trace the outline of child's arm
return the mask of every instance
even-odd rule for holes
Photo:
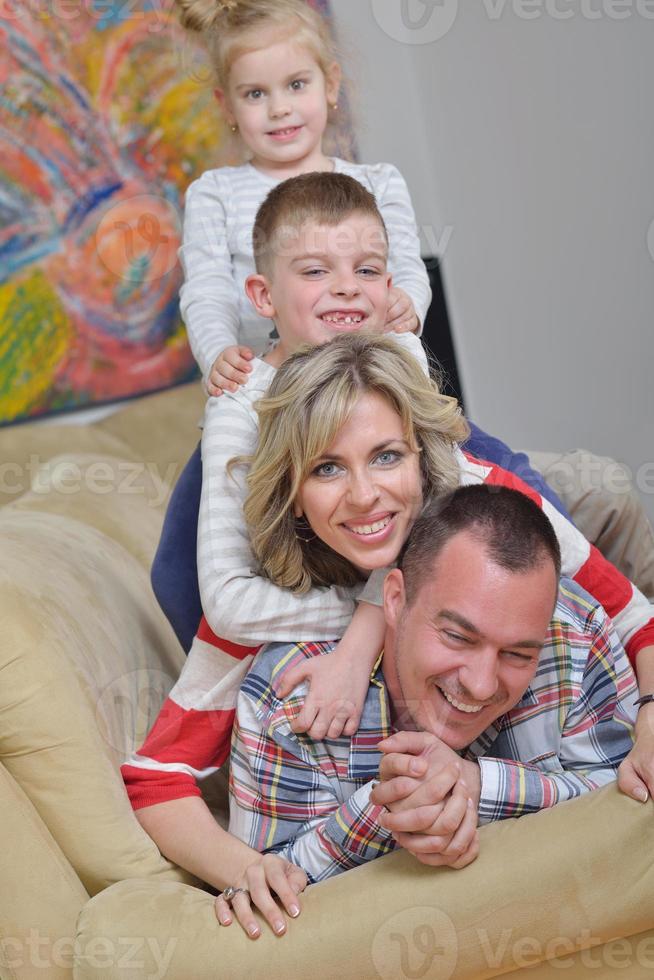
[[[384,638],[385,624],[383,608],[361,601],[340,642],[330,655],[307,660],[285,674],[280,684],[279,695],[284,698],[303,681],[308,681],[310,688],[300,712],[292,724],[294,732],[307,732],[314,740],[333,739],[342,735],[351,736],[357,731],[372,671],[381,653]]]
[[[370,169],[375,196],[386,227],[389,239],[389,269],[393,277],[393,288],[403,290],[412,301],[421,331],[431,300],[431,291],[428,274],[421,256],[421,249],[414,210],[406,183],[397,168],[389,164],[382,164]]]
[[[239,344],[239,291],[233,275],[226,225],[226,213],[221,191],[221,184],[214,171],[209,171],[190,185],[186,193],[183,229],[183,244],[178,252],[185,279],[180,292],[180,307],[193,353],[207,383],[217,357],[225,348]]]
[[[403,333],[407,332],[416,333],[420,331],[421,325],[413,303],[410,297],[402,288],[392,286],[389,292],[389,303],[385,326],[386,332]]]
[[[335,588],[313,588],[303,595],[296,595],[258,575],[242,511],[247,492],[244,466],[238,466],[228,475],[227,464],[235,456],[250,455],[256,447],[258,434],[256,414],[252,406],[265,392],[273,376],[273,369],[257,359],[249,383],[235,394],[208,400],[202,442],[203,474],[198,533],[198,575],[204,615],[215,634],[233,642],[247,646],[278,640],[328,640],[343,635],[355,611],[354,590]]]
[[[219,355],[212,366],[206,384],[207,391],[210,396],[219,397],[226,391],[233,393],[237,391],[238,387],[246,383],[252,368],[249,362],[253,359],[254,353],[250,348],[243,346],[228,346]]]

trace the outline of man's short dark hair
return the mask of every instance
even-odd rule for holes
[[[398,560],[398,566],[403,573],[407,603],[411,604],[432,572],[434,563],[447,542],[459,532],[467,531],[476,536],[496,564],[511,572],[528,571],[551,559],[558,579],[561,569],[561,559],[558,541],[551,523],[540,507],[525,494],[509,488],[482,484],[458,488],[451,494],[438,498],[429,504],[415,523]]]

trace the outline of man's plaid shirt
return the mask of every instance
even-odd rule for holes
[[[381,809],[368,800],[381,760],[376,744],[392,732],[388,696],[380,663],[373,672],[358,732],[354,736],[316,741],[292,731],[290,723],[306,690],[301,686],[282,702],[276,693],[285,671],[305,658],[329,654],[335,643],[275,644],[265,647],[246,676],[238,698],[231,753],[230,831],[257,850],[277,852],[304,869],[314,882],[387,853],[396,846],[390,834],[378,824]],[[637,689],[633,671],[612,626],[600,605],[576,584],[564,579],[535,677],[518,704],[483,733],[462,755],[479,763],[481,771],[480,823],[521,815],[564,801],[614,780],[619,763],[631,748]]]

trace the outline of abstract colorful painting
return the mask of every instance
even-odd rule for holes
[[[107,402],[166,387],[190,378],[196,370],[177,308],[182,273],[177,259],[185,187],[205,169],[237,161],[213,98],[211,75],[202,50],[179,28],[171,0],[13,0],[0,6],[0,424]],[[350,136],[345,121],[339,151],[347,153]],[[328,16],[326,0],[315,0],[315,4]]]

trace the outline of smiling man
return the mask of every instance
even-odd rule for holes
[[[556,537],[544,513],[523,494],[502,488],[472,485],[434,504],[416,521],[398,566],[386,578],[384,604],[387,626],[384,651],[373,673],[359,729],[353,737],[319,741],[292,731],[305,689],[301,686],[285,699],[277,695],[285,672],[302,658],[329,655],[334,643],[274,644],[263,650],[245,679],[238,701],[232,755],[230,830],[256,849],[280,852],[316,881],[379,856],[401,844],[426,864],[462,867],[477,856],[477,823],[534,812],[610,782],[631,746],[637,688],[629,662],[602,608],[572,581],[559,581],[560,557]]]

